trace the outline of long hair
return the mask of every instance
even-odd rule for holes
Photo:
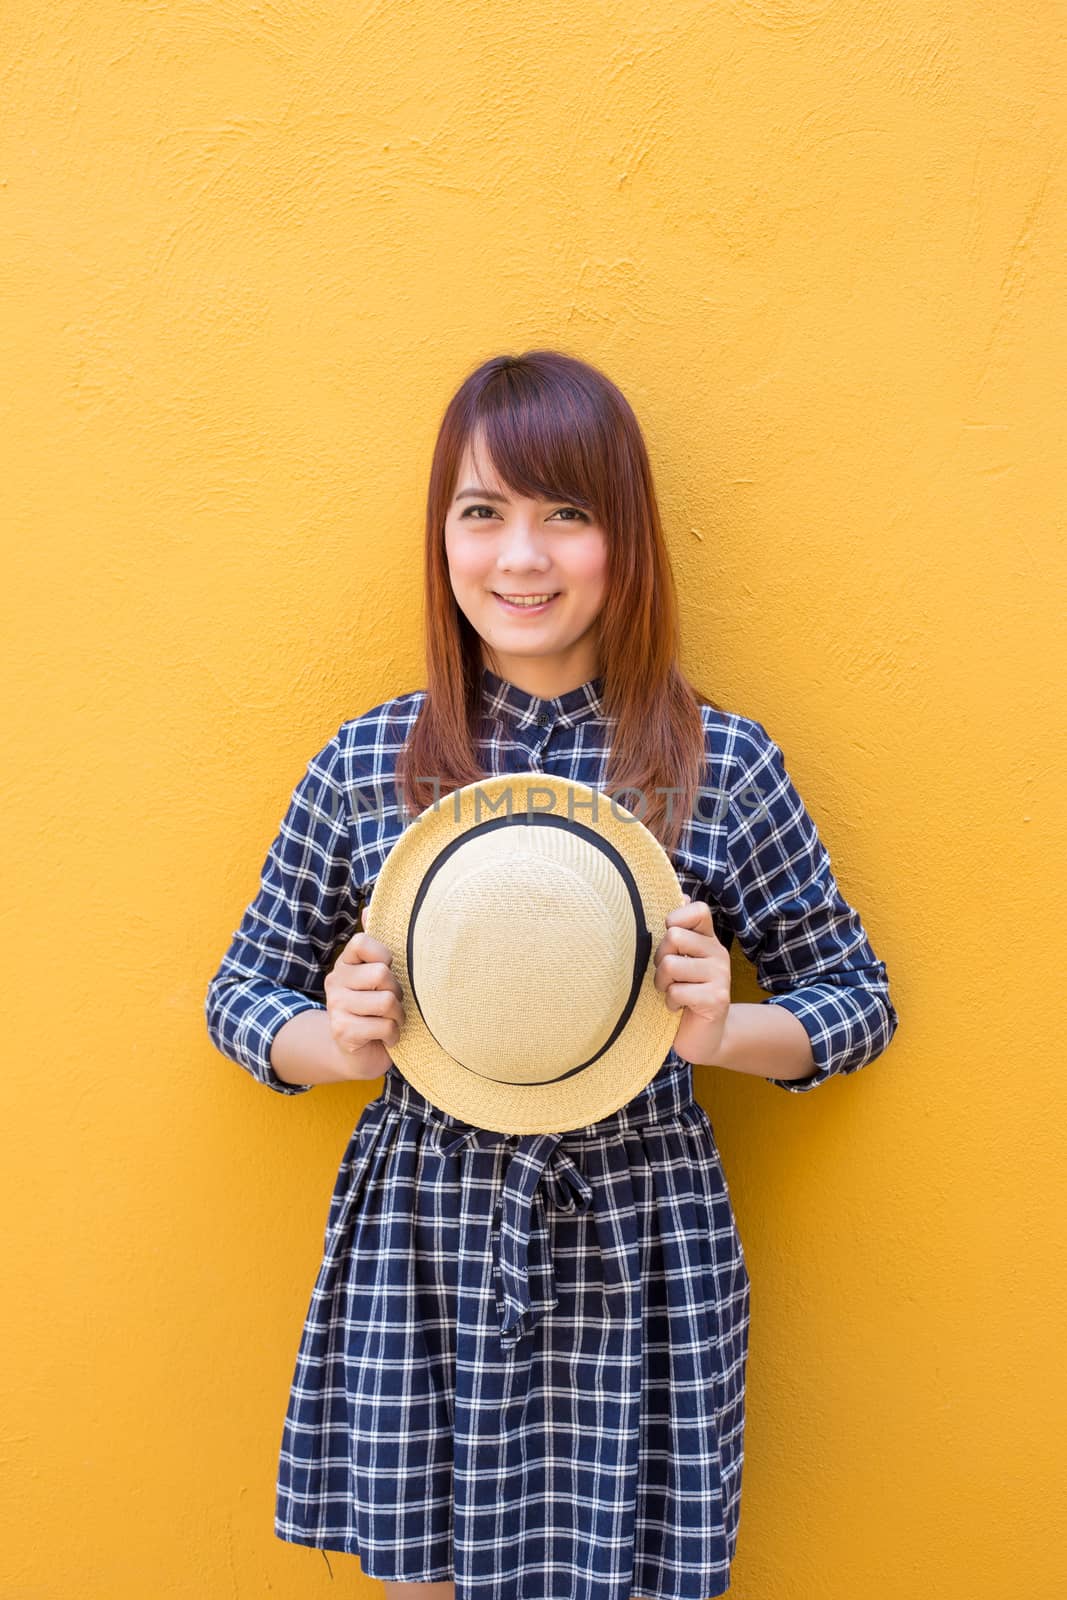
[[[481,639],[457,604],[449,578],[444,529],[464,449],[477,434],[501,480],[518,494],[571,501],[603,526],[608,551],[605,599],[597,619],[598,667],[613,734],[604,790],[637,815],[671,854],[694,808],[707,761],[700,703],[723,709],[688,682],[678,666],[679,632],[677,597],[644,440],[637,419],[621,391],[597,369],[576,358],[553,350],[531,350],[520,356],[498,356],[481,363],[462,383],[444,412],[433,455],[427,496],[424,557],[424,611],[427,696],[397,764],[397,790],[413,816],[453,790],[487,776],[476,755],[482,663]]]

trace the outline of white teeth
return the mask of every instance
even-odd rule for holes
[[[501,598],[512,604],[532,606],[545,603],[554,596],[550,594],[540,596],[526,597],[501,595]]]

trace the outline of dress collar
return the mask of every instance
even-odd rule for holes
[[[548,698],[539,697],[522,689],[483,666],[481,678],[482,699],[487,713],[511,722],[520,727],[557,725],[570,726],[582,719],[605,716],[605,708],[603,696],[604,680],[602,674],[559,696]]]

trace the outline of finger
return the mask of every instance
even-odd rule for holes
[[[331,1011],[337,1015],[357,1020],[361,1018],[388,1017],[400,1020],[403,1010],[401,999],[389,989],[361,991],[357,1000],[355,991],[341,992],[331,999]]]
[[[710,922],[693,913],[687,923],[683,921],[673,921],[669,923],[666,932],[654,951],[654,965],[657,969],[665,956],[671,953],[697,957],[725,952],[725,948],[718,939]],[[688,912],[692,908],[682,908]]]
[[[726,948],[717,938],[713,930],[706,931],[675,924],[667,932],[657,948],[654,959],[657,968],[667,956],[672,954],[692,958],[705,958],[712,957],[720,959],[728,955]]]
[[[382,961],[390,965],[394,956],[387,946],[370,934],[361,930],[352,936],[341,953],[340,960],[346,963],[355,963],[369,961]]]
[[[665,993],[673,982],[685,981],[685,976],[694,958],[667,952],[657,965],[653,986]]]
[[[369,1043],[377,1040],[387,1044],[394,1042],[399,1035],[401,1025],[391,1016],[380,1017],[342,1018],[338,1020],[332,1031],[340,1047],[355,1053]],[[352,1022],[359,1023],[357,1027],[350,1026]]]
[[[699,900],[691,900],[687,899],[687,903],[670,911],[665,918],[666,927],[678,926],[692,928],[701,928],[709,932],[712,927],[711,909],[706,902]]]
[[[405,1025],[402,1011],[398,1009],[375,1014],[354,1014],[336,1011],[331,1014],[331,1030],[335,1038],[347,1040],[354,1049],[374,1039],[384,1039],[389,1036],[396,1037]]]
[[[730,1003],[729,990],[720,982],[712,980],[702,984],[693,984],[677,981],[671,984],[665,992],[668,1008],[673,1010],[685,1007],[707,1013],[717,1010],[725,1012]]]
[[[401,992],[399,981],[387,965],[380,961],[353,963],[338,963],[337,968],[327,977],[332,989],[356,991],[387,989],[399,996]]]
[[[654,983],[656,987],[664,989],[673,981],[700,983],[710,981],[717,975],[728,978],[730,972],[729,955],[723,946],[709,951],[705,946],[702,950],[690,952],[665,951],[656,965]]]

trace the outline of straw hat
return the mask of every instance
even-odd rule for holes
[[[476,1127],[508,1134],[555,1133],[590,1125],[618,1110],[649,1084],[664,1060],[683,1017],[655,986],[654,951],[665,933],[667,913],[685,903],[675,870],[656,836],[617,800],[585,784],[531,770],[480,779],[437,800],[409,823],[385,859],[366,909],[365,927],[391,950],[406,1018],[390,1054],[403,1076],[434,1106]]]

